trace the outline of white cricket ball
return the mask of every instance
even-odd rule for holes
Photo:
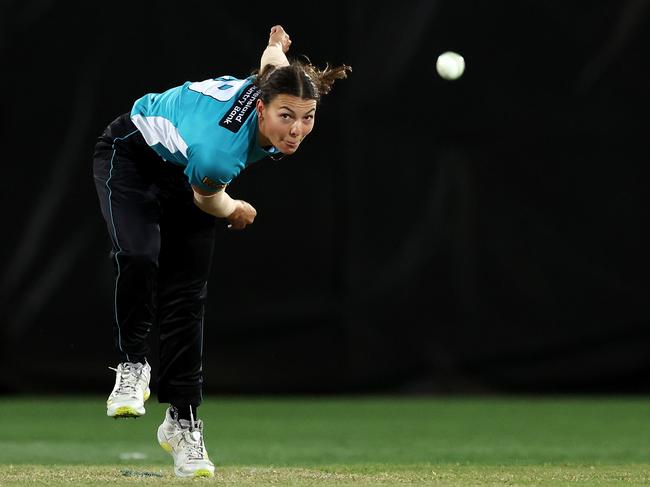
[[[465,62],[463,57],[457,53],[452,51],[446,51],[437,58],[436,67],[437,72],[443,79],[452,80],[458,79],[463,74],[465,67]]]

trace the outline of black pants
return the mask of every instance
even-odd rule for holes
[[[148,353],[147,337],[153,324],[157,324],[159,331],[158,401],[178,405],[199,405],[202,398],[202,350],[204,310],[215,235],[216,219],[197,208],[193,202],[193,194],[182,167],[162,160],[147,144],[128,116],[124,114],[111,123],[99,138],[94,152],[94,177],[101,208],[112,243],[112,256],[115,272],[114,294],[112,302],[115,343],[123,361],[144,361]]]

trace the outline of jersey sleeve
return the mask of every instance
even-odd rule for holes
[[[217,191],[229,184],[238,175],[242,168],[243,164],[241,164],[231,155],[223,151],[215,150],[209,151],[201,149],[188,152],[188,162],[184,172],[189,180],[190,184],[206,191]]]

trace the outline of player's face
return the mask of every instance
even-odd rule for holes
[[[271,144],[284,154],[293,154],[298,148],[301,142],[313,129],[316,109],[316,100],[299,98],[295,96],[282,94],[275,96],[267,105],[260,99],[257,103],[257,108],[259,119],[260,142],[264,145]]]

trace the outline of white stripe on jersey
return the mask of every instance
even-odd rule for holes
[[[150,116],[144,117],[141,115],[137,114],[131,117],[135,126],[139,129],[148,145],[153,146],[159,143],[167,149],[172,154],[179,152],[187,159],[187,150],[188,146],[181,136],[177,129],[168,119],[158,116]]]

